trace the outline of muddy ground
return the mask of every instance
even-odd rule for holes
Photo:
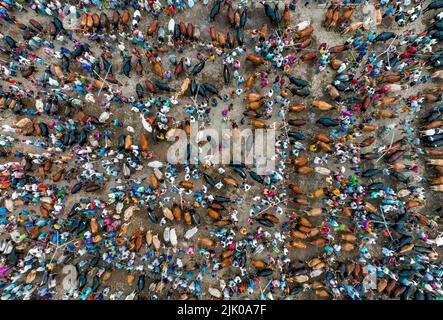
[[[309,19],[313,24],[315,31],[311,48],[316,48],[325,41],[331,47],[343,43],[349,35],[341,35],[336,31],[324,29],[321,25],[326,6],[313,4],[305,7],[302,2],[292,14],[292,23],[296,24]],[[325,88],[331,81],[335,72],[329,69],[322,73],[318,72],[318,62],[308,62],[291,69],[292,74],[311,83],[311,95],[305,99],[289,95],[292,103],[302,103],[309,107],[314,99],[322,99],[329,100]],[[260,185],[248,178],[248,183],[254,186],[248,193],[229,187],[214,193],[242,200],[241,204],[237,207],[239,220],[238,227],[245,227],[252,232],[258,225],[248,226],[246,222],[252,200],[262,189]],[[199,2],[193,9],[174,14],[175,21],[192,22],[195,26],[200,28],[203,40],[209,41],[209,13],[211,6],[205,6]],[[143,131],[139,114],[131,111],[128,106],[118,106],[111,104],[112,115],[108,123],[115,118],[124,122],[123,128],[112,127],[113,141],[121,134],[127,134],[127,126],[133,127],[136,133]],[[202,73],[197,76],[197,81],[211,82],[221,89],[222,94],[236,89],[235,79],[232,86],[225,86],[223,82],[221,57],[217,57],[215,62],[208,61]],[[121,60],[115,52],[113,70],[123,85],[123,95],[135,96],[135,84],[154,77],[145,57],[143,61],[145,68],[144,77],[138,77],[133,70],[130,80],[118,72],[122,68],[118,64]],[[226,108],[229,103],[234,103],[234,108],[229,115],[239,123],[246,106],[242,96],[231,100],[227,103],[218,100],[218,106],[211,111],[212,127],[219,129],[228,128],[228,124],[221,122],[221,110]],[[329,131],[313,124],[321,116],[329,116],[333,118],[338,114],[336,110],[324,112],[308,107],[306,111],[296,115],[300,118],[308,118],[312,120],[312,125],[306,125],[303,130],[306,137],[312,137],[314,133]],[[384,31],[400,32],[407,29],[424,31],[433,14],[426,14],[415,22],[401,28],[393,21],[385,19],[383,24],[377,28],[377,33]],[[126,283],[126,271],[116,269],[108,281],[100,287],[110,286],[111,292],[121,289],[124,293],[122,298],[134,290]],[[144,210],[136,211],[130,222],[129,234],[137,228],[151,229],[162,237],[162,229],[159,225],[153,226],[148,220]],[[325,176],[315,175],[302,176],[292,173],[291,178],[309,192],[325,185]],[[248,21],[245,30],[257,29],[268,20],[261,5],[256,8],[250,8]],[[198,44],[184,44],[184,53],[180,54],[173,49],[162,55],[162,66],[170,66],[167,60],[168,54],[175,54],[178,59],[183,56],[191,57],[193,66],[196,62],[195,55],[198,49]],[[290,249],[290,259],[307,260],[315,256],[323,254],[323,249],[309,246],[306,250]],[[376,146],[389,145],[392,135],[383,131],[383,126],[393,120],[377,119],[378,128]],[[153,160],[165,161],[166,142],[155,145],[151,140],[151,149],[153,153]],[[428,192],[426,206],[421,208],[421,212],[432,212],[443,199]],[[103,200],[107,199],[110,188],[123,184],[110,177],[104,188],[93,196]],[[185,105],[194,103],[189,97],[183,97],[180,105],[174,107],[173,115],[179,121],[187,115],[183,112]],[[373,4],[371,0],[368,8],[357,7],[351,21],[360,21],[373,11]],[[180,247],[197,246],[195,242],[183,242],[183,235],[189,227],[182,225],[175,225]],[[209,234],[211,226],[210,218],[200,209],[203,222],[196,237]],[[0,115],[0,125],[13,123],[24,117],[3,111]],[[47,23],[47,18],[30,12],[17,14],[18,20],[25,22],[32,17],[43,24]],[[223,7],[214,24],[216,29],[225,31],[230,28],[226,23],[225,10]],[[20,32],[16,27],[3,23],[0,30],[4,34],[15,35],[16,40],[21,41]],[[218,279],[213,279],[207,276],[202,284],[203,299],[208,299],[207,288],[211,286],[217,286]],[[67,210],[80,199],[91,196],[84,193],[68,196],[65,205]],[[238,274],[238,269],[227,268],[218,271],[218,278],[230,278]],[[425,86],[421,85],[408,89],[401,93],[405,97],[423,90],[434,83],[429,82]],[[149,179],[153,170],[145,166],[140,172],[133,172],[131,178],[139,177]],[[41,153],[42,150],[31,146],[15,145],[12,151],[19,151]],[[99,116],[103,110],[94,103],[85,106],[85,112]],[[242,75],[246,76],[258,70],[245,63],[242,55]],[[394,120],[399,123],[403,117],[417,119],[428,111],[425,106],[421,113],[411,116],[404,113]],[[294,211],[302,213],[305,209],[292,204],[284,208],[285,213]],[[141,30],[146,30],[145,26],[152,18],[142,11]],[[267,123],[276,123],[278,128],[281,121],[275,109],[273,116]],[[394,129],[394,140],[399,139],[402,135],[401,124]],[[297,299],[315,298],[311,291],[297,295]],[[140,294],[150,299],[151,294],[148,289],[151,279],[147,279],[146,289]],[[327,165],[330,170],[342,167],[331,159]],[[258,258],[265,258],[274,254],[269,247]],[[321,200],[310,200],[310,207],[322,206]],[[182,79],[172,81],[171,87],[179,89]],[[63,277],[60,266],[54,271],[59,273],[57,280],[60,285]],[[379,245],[369,249],[375,255],[381,254]],[[166,28],[169,18],[163,15],[160,19],[162,25]],[[419,161],[421,175],[425,172],[423,158]],[[100,163],[94,163],[94,169],[103,172]],[[380,44],[377,50],[381,52],[385,50],[387,44]],[[374,165],[367,163],[362,163],[362,171]],[[233,177],[239,177],[228,168],[226,173]],[[246,32],[246,46],[250,46],[251,40]],[[84,37],[76,32],[75,37],[83,42]],[[62,262],[63,255],[58,253],[55,258]],[[211,175],[221,178],[213,168]],[[278,299],[281,293],[274,291],[274,298]],[[96,57],[101,52],[92,46]],[[41,54],[46,61],[52,61],[47,55]],[[249,298],[258,298],[258,290]],[[51,121],[48,117],[41,115],[42,120]],[[63,293],[60,289],[57,298],[62,298]],[[390,178],[385,181],[392,185],[393,180]],[[177,181],[184,179],[182,172]],[[25,139],[30,138],[18,135],[15,136]],[[249,126],[246,122],[240,129]],[[193,257],[185,257],[184,262]],[[133,66],[137,61],[133,58]],[[419,124],[418,119],[413,126]],[[397,185],[397,190],[403,186]],[[162,293],[158,298],[164,298]],[[249,265],[248,270],[254,269]],[[270,208],[271,213],[276,211]],[[177,198],[176,194],[170,195]]]

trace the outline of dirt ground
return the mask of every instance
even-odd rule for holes
[[[313,37],[314,41],[310,48],[316,48],[325,41],[331,47],[343,43],[349,35],[341,35],[337,32],[325,30],[321,25],[326,6],[314,4],[306,7],[301,2],[292,14],[292,23],[296,24],[309,19],[315,28]],[[328,68],[325,72],[318,73],[317,63],[308,62],[298,66],[292,70],[292,74],[310,82],[311,95],[307,98],[289,97],[292,103],[302,103],[309,107],[314,99],[322,99],[329,100],[325,88],[332,80],[335,73]],[[223,8],[214,23],[209,23],[209,13],[211,5],[205,6],[199,2],[191,9],[174,15],[175,21],[191,22],[200,29],[203,40],[209,40],[209,24],[215,24],[217,30],[225,30],[229,28],[226,24],[225,12]],[[241,199],[241,204],[237,207],[239,220],[238,227],[245,226],[251,231],[257,226],[247,226],[248,212],[254,198],[262,189],[260,185],[248,178],[248,183],[254,187],[247,193],[231,188],[214,193],[224,195],[234,199]],[[115,118],[124,122],[123,128],[112,127],[114,141],[121,134],[126,133],[127,126],[133,127],[136,133],[144,130],[138,113],[131,111],[128,107],[111,104],[112,115],[108,123]],[[217,57],[215,62],[208,61],[202,73],[197,76],[197,82],[205,81],[215,84],[223,94],[237,89],[234,79],[231,86],[225,86],[223,82],[221,57]],[[151,78],[153,74],[145,58],[143,62],[145,69],[144,76],[140,77],[133,71],[130,79],[118,73],[122,67],[117,64],[121,60],[115,53],[113,70],[123,85],[123,94],[127,96],[135,96],[135,84]],[[221,112],[230,102],[235,105],[229,116],[239,122],[246,105],[242,95],[226,103],[218,100],[218,106],[211,111],[212,127],[220,130],[229,126],[221,121]],[[383,25],[377,28],[377,33],[384,31],[400,32],[407,29],[423,31],[429,23],[433,14],[427,14],[416,21],[402,28],[392,21],[384,21]],[[114,271],[111,278],[99,288],[110,287],[112,292],[122,289],[124,297],[134,290],[126,283],[126,275],[124,271]],[[132,217],[128,234],[138,228],[151,229],[162,237],[163,232],[162,227],[150,224],[144,210],[138,210]],[[297,179],[297,183],[309,192],[325,185],[324,177],[319,175],[302,176],[291,174],[291,179]],[[258,4],[255,9],[250,8],[248,21],[245,30],[257,29],[268,20],[261,5]],[[185,44],[183,55],[173,50],[162,55],[162,66],[171,66],[167,61],[168,54],[175,54],[178,60],[183,56],[190,57],[193,65],[196,63],[195,54],[198,49],[198,44]],[[306,250],[290,250],[290,258],[304,261],[323,253],[321,248],[310,247]],[[390,123],[391,119],[377,119],[378,128],[376,146],[389,145],[393,133],[384,133],[383,125]],[[322,112],[311,107],[296,116],[311,119],[313,124],[321,116],[335,117],[338,111]],[[426,206],[422,208],[421,212],[432,212],[443,199],[428,192]],[[183,119],[187,115],[183,111],[185,105],[193,103],[190,97],[184,97],[172,113],[177,120]],[[151,148],[154,155],[153,160],[165,161],[165,143],[155,144],[151,141]],[[123,185],[111,177],[104,188],[93,196],[105,200],[111,187]],[[367,15],[363,11],[373,12],[373,4],[371,0],[369,6],[365,8],[357,7],[351,21],[361,21]],[[13,123],[24,117],[3,111],[0,115],[0,125]],[[32,17],[43,24],[47,23],[47,18],[29,12],[17,14],[19,21],[25,22]],[[175,225],[181,247],[196,246],[195,242],[183,242],[183,236],[188,228],[183,225]],[[4,23],[0,28],[3,34],[15,35],[16,40],[21,41],[20,32],[16,27]],[[205,223],[199,229],[198,236],[209,234],[211,226],[209,217],[202,211],[200,215]],[[303,129],[305,136],[309,137],[318,132],[327,133],[328,129],[323,129],[316,125],[306,125]],[[67,210],[81,198],[90,196],[81,192],[76,195],[69,195],[65,204]],[[207,278],[202,284],[203,298],[208,299],[207,287],[217,285],[218,279]],[[428,82],[425,86],[420,85],[401,92],[404,97],[424,90],[426,86],[431,86],[435,83]],[[226,279],[237,274],[239,269],[226,268],[218,271],[218,276]],[[152,170],[146,166],[141,171],[133,173],[131,178],[148,178],[153,174]],[[425,107],[420,114],[410,115],[402,114],[400,118],[394,119],[398,124],[404,116],[415,120],[414,125],[419,123],[419,118],[429,110]],[[31,146],[15,145],[12,151],[21,151],[41,153],[42,150]],[[86,107],[85,112],[99,116],[103,110],[95,105],[91,104]],[[246,64],[242,55],[242,75],[248,75],[257,70]],[[141,30],[147,30],[144,26],[148,24],[152,18],[142,11]],[[297,299],[316,298],[309,290],[308,292],[297,295]],[[394,140],[399,139],[403,135],[399,124],[394,130]],[[281,123],[276,110],[267,123]],[[327,167],[332,170],[343,166],[331,160]],[[178,89],[183,79],[171,81],[170,86]],[[61,272],[62,264],[59,264],[57,282],[61,283],[64,276]],[[162,15],[159,23],[166,28],[169,18]],[[310,207],[321,206],[321,200],[310,200]],[[148,287],[152,280],[147,278],[144,296],[149,297]],[[291,204],[283,209],[287,211],[301,209]],[[362,162],[361,172],[374,164]],[[94,164],[94,169],[104,172],[99,162]],[[422,174],[424,163],[422,157],[418,164]],[[381,254],[380,247],[372,248],[374,254]],[[259,258],[264,258],[271,253],[266,249]],[[384,181],[391,185],[396,183],[391,177]],[[226,169],[229,175],[236,178],[236,174],[230,169]],[[91,46],[95,56],[100,54],[99,50]],[[85,38],[76,32],[75,37],[81,41]],[[42,114],[41,119],[50,122],[49,118]],[[380,44],[380,51],[385,50],[386,44]],[[246,46],[252,41],[246,35]],[[276,290],[273,297],[279,299],[279,294]],[[213,168],[212,175],[220,177]],[[56,258],[62,261],[63,255],[59,254]],[[56,298],[62,298],[62,289]],[[255,295],[248,298],[258,298],[257,289]],[[25,140],[29,137],[15,135]],[[246,122],[240,129],[249,126]],[[178,181],[184,178],[181,172]],[[197,235],[191,239],[196,241]],[[133,57],[133,67],[136,62]],[[397,184],[396,189],[401,189]]]

